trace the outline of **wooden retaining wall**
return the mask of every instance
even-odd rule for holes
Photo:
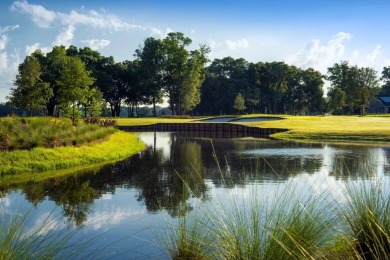
[[[217,137],[219,136],[224,137],[249,137],[268,138],[272,134],[287,131],[287,129],[273,128],[263,128],[246,126],[237,124],[227,123],[159,123],[154,125],[134,126],[117,126],[121,130],[133,132],[172,132],[193,133],[193,135],[202,135],[206,132],[209,135]]]

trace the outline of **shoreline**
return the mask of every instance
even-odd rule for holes
[[[31,181],[37,181],[54,177],[70,174],[84,170],[93,169],[99,167],[125,159],[145,149],[144,143],[138,140],[138,136],[133,133],[126,133],[122,131],[117,131],[111,135],[107,140],[100,143],[96,143],[89,145],[85,145],[78,147],[35,148],[29,151],[23,150],[8,152],[2,152],[0,155],[0,161],[2,165],[0,169],[0,186],[5,185],[21,183]]]

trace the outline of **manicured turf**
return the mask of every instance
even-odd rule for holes
[[[378,115],[361,117],[359,116],[293,116],[279,115],[284,120],[278,120],[255,122],[251,122],[239,123],[244,125],[268,128],[280,128],[289,129],[289,131],[273,135],[274,138],[288,140],[307,140],[326,141],[359,142],[390,142],[390,117]],[[118,118],[118,125],[122,126],[137,125],[143,125],[159,123],[184,123],[198,120],[201,118],[185,119],[159,118]],[[245,118],[252,117],[276,117],[277,115],[268,115],[254,114],[250,115],[240,116]]]

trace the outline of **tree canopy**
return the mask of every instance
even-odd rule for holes
[[[8,98],[14,106],[32,111],[40,109],[50,116],[59,115],[60,109],[73,108],[72,117],[76,116],[78,109],[84,109],[84,116],[101,114],[99,109],[109,107],[112,117],[119,116],[123,105],[130,106],[128,114],[132,116],[139,105],[152,105],[153,115],[157,115],[157,105],[166,100],[173,115],[187,114],[208,115],[231,114],[237,112],[279,114],[283,113],[294,114],[315,114],[327,112],[340,113],[359,113],[364,115],[366,108],[378,93],[390,95],[390,66],[383,69],[382,76],[383,85],[381,87],[376,71],[368,67],[351,66],[345,60],[329,68],[326,76],[312,68],[302,69],[284,62],[249,62],[242,58],[236,59],[231,57],[217,58],[212,61],[208,59],[210,48],[202,43],[197,49],[190,49],[193,40],[179,32],[172,32],[162,39],[148,37],[134,52],[134,60],[125,60],[117,63],[112,56],[105,57],[97,51],[87,47],[83,48],[56,46],[46,54],[39,50],[26,57],[20,65],[18,73]],[[326,98],[324,94],[324,79],[330,81],[330,87]],[[245,104],[241,106],[241,96]]]

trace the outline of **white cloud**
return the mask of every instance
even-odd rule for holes
[[[372,65],[377,59],[378,57],[382,52],[381,48],[382,49],[381,45],[377,45],[372,52],[367,55],[367,61],[369,61]]]
[[[327,68],[338,62],[343,59],[346,59],[345,54],[345,42],[351,39],[352,35],[348,33],[344,32],[339,32],[337,35],[333,36],[331,40],[325,45],[321,45],[320,40],[314,39],[306,44],[305,48],[301,50],[295,54],[287,58],[287,63],[292,64],[305,69],[306,68],[312,67],[322,72],[322,73],[326,73]]]
[[[89,40],[84,40],[80,42],[82,43],[94,50],[98,50],[108,46],[110,44],[110,40],[100,39],[102,40],[96,39],[93,39]]]
[[[170,32],[175,32],[170,28],[169,27],[164,30],[166,31],[159,30],[161,29],[154,28],[150,28],[151,31],[151,35],[155,35],[161,38],[165,38]]]
[[[116,225],[120,224],[125,220],[135,216],[141,216],[145,214],[145,209],[127,209],[115,208],[117,209],[112,209],[108,212],[97,212],[92,215],[88,218],[92,219],[86,223],[86,226],[88,226],[95,230],[102,229],[100,228],[105,228],[108,226]]]
[[[50,52],[52,48],[50,47],[41,47],[39,43],[35,43],[31,45],[26,45],[25,49],[26,55],[27,56],[31,55],[33,52],[39,49],[41,52],[45,54],[46,53]]]
[[[60,45],[64,45],[65,47],[69,47],[67,46],[71,45],[74,35],[75,27],[72,25],[70,25],[62,31],[56,38],[56,39],[53,43],[54,46]]]
[[[6,33],[14,30],[20,28],[20,26],[18,25],[14,25],[10,26],[7,26],[3,28],[2,29],[0,25],[0,34]]]
[[[15,50],[13,53],[9,53],[6,49],[9,42],[9,38],[7,33],[20,27],[18,25],[14,25],[12,26],[8,26],[1,28],[0,26],[0,84],[0,88],[9,88],[13,85],[13,81],[18,70],[18,66],[20,62],[19,56]]]
[[[242,39],[237,41],[227,40],[225,42],[230,50],[235,50],[239,48],[248,48],[249,46],[248,41],[244,38]]]
[[[38,27],[43,28],[49,28],[53,23],[57,22],[65,26],[76,25],[81,25],[90,26],[101,29],[108,29],[116,31],[122,30],[133,29],[147,29],[141,26],[127,23],[122,21],[113,15],[109,15],[103,14],[93,10],[85,13],[81,13],[73,10],[69,13],[54,12],[54,11],[46,9],[46,8],[40,5],[31,4],[24,0],[25,1],[16,1],[12,3],[11,10],[13,11],[29,15],[31,19]]]
[[[42,28],[48,28],[52,22],[56,19],[57,14],[55,12],[48,10],[42,6],[40,5],[29,4],[28,2],[24,0],[25,1],[15,1],[11,6],[10,10],[30,15],[33,22],[38,26]]]
[[[0,51],[4,50],[8,42],[8,37],[5,35],[1,35],[0,38]]]
[[[27,45],[25,48],[26,56],[29,56],[30,55],[38,49],[40,49],[40,44],[38,43],[36,43],[32,45]]]
[[[18,67],[21,61],[19,56],[16,50],[12,53],[9,53],[4,51],[0,53],[0,88],[5,88],[10,89],[13,85],[13,81],[18,71]],[[0,101],[1,103],[1,98]]]

